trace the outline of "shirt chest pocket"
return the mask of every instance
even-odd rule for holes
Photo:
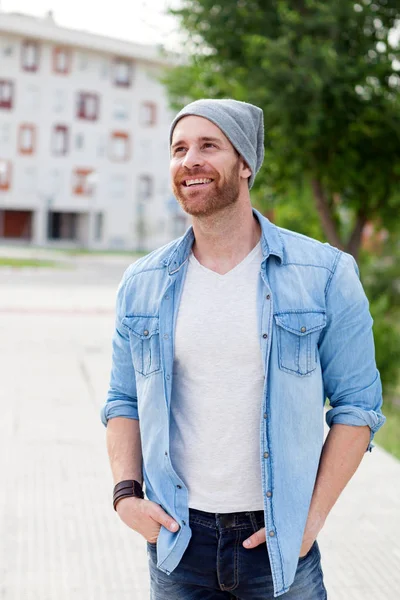
[[[293,311],[281,312],[274,315],[277,333],[278,354],[279,368],[282,370],[298,376],[307,376],[315,370],[318,364],[318,342],[321,332],[326,325],[326,315],[324,311]]]
[[[126,316],[122,322],[128,330],[133,363],[136,371],[144,376],[148,376],[161,370],[160,350],[159,319],[157,316]]]

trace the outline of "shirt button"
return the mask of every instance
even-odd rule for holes
[[[170,380],[170,375],[166,375],[166,379],[169,380]]]
[[[301,327],[301,331],[302,333],[306,332],[306,327],[302,326],[304,327]]]
[[[264,413],[264,419],[267,419],[267,415],[268,417],[267,413]]]
[[[176,487],[179,489],[182,489],[182,486],[178,484],[177,485]]]
[[[264,458],[268,458],[269,457],[269,453],[268,452],[264,452]]]
[[[148,330],[144,330],[143,334],[146,336],[150,335],[149,334],[149,331]]]
[[[165,295],[165,300],[168,300],[169,299],[169,295]]]
[[[270,295],[269,293],[266,297],[267,301],[268,300],[270,299]]]
[[[271,497],[272,496],[272,492],[268,491],[266,494],[267,497]]]
[[[268,335],[267,333],[264,333],[263,336],[264,339],[267,339]]]
[[[185,526],[186,525],[186,521],[182,520],[182,524]]]
[[[163,336],[165,340],[169,339],[169,335],[168,334],[164,334],[164,336]]]
[[[270,531],[269,534],[270,537],[274,537],[275,536],[275,532],[274,531]]]

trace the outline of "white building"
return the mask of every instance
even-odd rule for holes
[[[173,198],[170,188],[168,166],[169,161],[168,132],[171,117],[165,91],[158,78],[168,63],[156,48],[58,27],[50,14],[44,19],[0,11],[0,240],[22,240],[37,245],[74,245],[92,248],[151,249],[181,234],[187,225],[187,218]]]

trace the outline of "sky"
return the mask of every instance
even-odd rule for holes
[[[172,5],[176,5],[179,0],[114,0],[102,3],[90,0],[0,0],[0,8],[5,12],[19,12],[43,17],[51,9],[58,25],[74,29],[84,30],[99,34],[140,43],[161,44],[171,48],[176,45],[178,25],[173,17],[166,15],[167,8]]]

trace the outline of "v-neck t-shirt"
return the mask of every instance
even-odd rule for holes
[[[257,287],[259,282],[262,251],[259,244],[237,265],[223,276],[205,267],[191,253],[179,307],[175,332],[174,365],[171,410],[171,441],[170,456],[175,469],[187,487],[189,495],[189,507],[216,513],[263,510],[260,446],[260,419],[264,381],[264,374],[257,322]]]

